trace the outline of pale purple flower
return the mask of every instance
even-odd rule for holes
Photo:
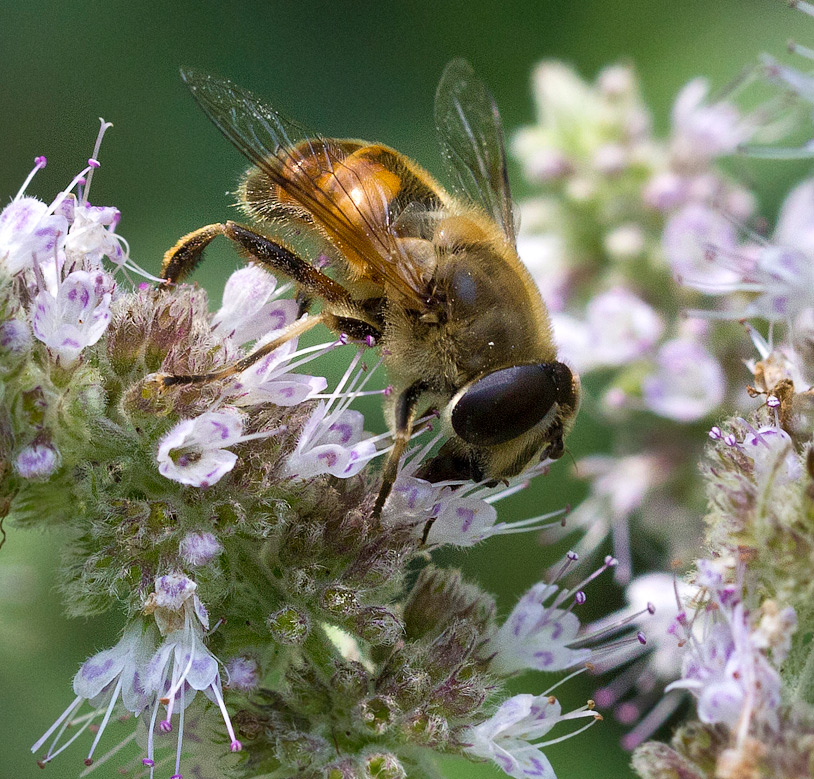
[[[737,271],[714,261],[716,256],[733,254],[737,244],[736,228],[724,216],[712,207],[693,201],[671,216],[664,229],[662,237],[662,247],[666,258],[673,272],[683,284],[731,284],[739,278]]]
[[[252,692],[259,686],[260,680],[260,669],[257,660],[251,657],[240,655],[233,658],[226,662],[225,667],[227,678],[227,687],[242,692]]]
[[[555,338],[561,351],[560,359],[564,359],[579,372],[587,372],[599,368],[620,367],[640,357],[652,348],[664,332],[664,323],[655,310],[625,287],[615,287],[594,297],[586,307],[585,320],[581,322],[565,315],[553,316]]]
[[[497,522],[497,510],[491,504],[524,488],[533,476],[546,471],[551,461],[539,463],[505,483],[494,486],[469,482],[434,484],[414,476],[437,437],[409,460],[403,462],[392,491],[382,511],[382,520],[385,525],[402,527],[411,526],[417,538],[422,539],[428,548],[446,545],[465,547],[473,546],[493,536],[536,531],[554,524],[560,524],[565,509],[513,522]]]
[[[672,153],[681,163],[702,166],[707,164],[716,157],[733,153],[739,146],[750,138],[755,129],[741,114],[735,105],[726,101],[708,102],[709,84],[705,78],[696,78],[685,85],[676,98],[672,113],[673,132],[672,141]]]
[[[93,755],[114,712],[119,708],[139,716],[151,702],[151,692],[146,685],[147,666],[156,645],[156,632],[154,626],[145,626],[142,619],[137,619],[128,625],[121,639],[115,647],[99,652],[84,663],[74,678],[73,685],[76,698],[60,717],[32,747],[31,751],[36,752],[54,735],[45,755],[39,762],[42,767],[49,762],[100,717],[102,718],[85,762],[89,766],[93,761]],[[89,702],[93,710],[92,714],[76,721],[84,724],[59,748],[59,742],[66,730],[72,723],[85,701]]]
[[[44,479],[50,477],[59,467],[61,463],[61,457],[59,451],[53,444],[42,442],[35,442],[25,447],[19,452],[14,461],[14,468],[21,477],[28,479]]]
[[[762,639],[755,640],[755,631],[749,614],[742,600],[742,567],[738,567],[735,581],[730,583],[725,575],[727,560],[699,560],[696,584],[705,591],[707,598],[698,608],[706,615],[700,629],[694,629],[693,622],[680,617],[678,625],[685,625],[685,650],[681,678],[665,689],[687,689],[697,698],[699,720],[709,724],[722,723],[737,731],[754,717],[759,718],[770,727],[777,727],[777,709],[780,703],[780,676],[761,647]]]
[[[577,553],[570,552],[550,582],[536,584],[524,594],[501,627],[483,646],[479,653],[489,661],[490,670],[501,676],[507,676],[522,670],[561,671],[589,662],[600,662],[609,653],[613,655],[629,644],[640,646],[645,643],[644,634],[639,632],[608,644],[603,644],[602,639],[619,633],[643,613],[653,612],[650,605],[643,611],[588,628],[583,627],[573,610],[587,601],[584,587],[608,569],[616,566],[617,562],[613,557],[606,557],[604,563],[575,586],[566,589],[557,583],[578,560]]]
[[[4,351],[9,354],[14,354],[18,355],[23,354],[29,350],[32,342],[31,334],[31,330],[27,323],[21,319],[11,319],[0,323],[0,350]]]
[[[461,736],[465,751],[473,756],[492,760],[508,775],[517,779],[557,779],[553,769],[541,748],[561,739],[553,739],[550,743],[541,740],[556,724],[579,718],[591,718],[591,724],[601,718],[586,706],[563,715],[561,705],[555,697],[544,694],[536,696],[525,694],[517,695],[505,701],[491,718],[475,726],[467,728]]]
[[[93,206],[85,200],[77,201],[71,196],[65,199],[65,209],[69,214],[70,225],[64,244],[64,250],[69,260],[74,259],[90,268],[100,268],[103,257],[107,257],[117,266],[134,267],[129,260],[127,245],[123,238],[114,232],[122,215],[117,208]]]
[[[212,317],[212,327],[225,337],[231,337],[236,344],[240,345],[263,338],[270,332],[282,329],[295,321],[298,307],[294,299],[278,299],[291,285],[286,285],[278,289],[275,277],[257,265],[251,264],[232,273],[225,285],[221,307]]]
[[[209,563],[222,553],[223,548],[215,535],[207,531],[187,533],[180,543],[179,552],[184,563],[191,566],[201,566]]]
[[[672,171],[668,170],[659,172],[653,176],[643,189],[642,196],[643,201],[648,207],[658,211],[665,212],[672,211],[687,201],[689,193],[689,183],[686,177]]]
[[[666,469],[663,462],[657,456],[646,454],[617,457],[598,455],[582,458],[577,465],[577,471],[581,478],[591,479],[589,495],[569,514],[567,524],[562,528],[553,527],[549,541],[577,531],[583,531],[575,550],[581,559],[590,560],[608,537],[612,536],[614,556],[619,562],[614,571],[614,578],[621,583],[626,583],[632,575],[632,560],[629,525],[632,516],[641,506],[647,495],[664,480]]]
[[[68,228],[68,220],[63,216],[52,212],[48,205],[35,198],[26,196],[16,198],[0,212],[0,269],[11,275],[34,267],[36,261],[47,258],[62,252]]]
[[[560,311],[565,307],[570,285],[570,277],[572,270],[569,266],[562,235],[552,230],[539,235],[518,235],[517,246],[518,254],[536,282],[545,301],[549,311]]]
[[[614,718],[626,725],[636,725],[621,739],[625,749],[633,749],[650,736],[670,717],[685,697],[681,692],[671,692],[653,705],[654,693],[662,693],[665,685],[680,678],[683,658],[683,636],[677,633],[677,617],[699,590],[670,574],[653,572],[638,576],[629,583],[625,591],[628,606],[591,624],[590,630],[602,630],[632,619],[635,626],[647,631],[647,644],[627,642],[592,663],[598,673],[615,672],[611,679],[593,695],[599,708],[613,707]],[[648,609],[642,613],[641,605],[647,603]]]
[[[180,421],[163,436],[159,444],[157,455],[160,473],[165,477],[184,484],[201,487],[208,487],[220,480],[224,475],[233,469],[237,461],[237,456],[227,448],[243,440],[243,417],[234,411],[215,411],[202,413],[199,417]]]
[[[287,459],[286,470],[292,478],[307,479],[323,474],[330,474],[339,478],[348,478],[357,474],[377,452],[375,444],[363,430],[364,418],[360,412],[345,408],[329,411],[329,405],[320,401],[303,428],[295,449]]]
[[[92,272],[78,270],[72,272],[60,283],[55,296],[47,289],[41,289],[34,300],[33,331],[36,338],[44,343],[63,367],[70,367],[74,365],[85,347],[95,344],[103,335],[111,320],[110,308],[115,283],[110,275],[100,270]]]
[[[724,437],[725,444],[738,449],[753,460],[755,480],[761,488],[770,481],[778,485],[795,483],[805,476],[805,466],[797,453],[790,435],[777,424],[762,426],[756,429],[741,418],[740,422],[747,427],[748,431],[743,437],[743,441],[738,441],[734,434]]]
[[[713,355],[700,343],[690,338],[682,338],[665,342],[657,352],[655,371],[642,381],[643,400],[647,409],[660,416],[686,423],[696,421],[708,415],[723,402],[726,389],[725,376],[720,365]]]
[[[200,691],[219,708],[228,734],[231,752],[241,751],[242,746],[236,737],[224,700],[218,662],[206,646],[204,631],[209,625],[208,615],[198,596],[196,583],[181,574],[169,574],[156,579],[155,588],[145,607],[145,613],[154,615],[160,632],[164,639],[149,661],[144,672],[144,686],[152,697],[150,720],[148,729],[147,756],[142,762],[152,770],[155,763],[155,725],[160,707],[165,706],[165,716],[158,725],[159,733],[170,733],[173,729],[173,716],[177,713],[178,744],[176,758],[175,774],[180,776],[180,765],[185,711]]]
[[[539,582],[523,595],[495,636],[490,639],[485,646],[482,654],[489,658],[490,670],[501,676],[507,676],[521,670],[532,669],[546,671],[561,671],[585,662],[591,657],[591,651],[588,647],[576,648],[571,646],[575,641],[580,628],[579,619],[572,611],[556,607],[559,586]]]
[[[293,406],[310,399],[326,389],[327,381],[324,377],[295,373],[291,369],[292,364],[301,354],[297,349],[298,339],[294,338],[288,341],[239,374],[229,386],[227,392],[232,403],[238,406],[247,406],[270,402],[280,406]],[[272,331],[267,337],[260,340],[256,346],[261,347],[266,341],[277,337],[278,333]],[[319,350],[313,357],[323,352]],[[281,304],[287,301],[276,301]]]

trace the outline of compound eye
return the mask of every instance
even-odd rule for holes
[[[551,368],[559,363],[536,364],[513,366],[490,373],[474,382],[457,401],[451,413],[452,427],[457,435],[470,444],[481,446],[495,446],[517,438],[540,422],[558,400],[558,387]]]

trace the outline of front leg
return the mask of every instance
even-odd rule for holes
[[[324,309],[316,316],[302,317],[287,327],[278,337],[258,348],[241,360],[220,370],[202,374],[184,375],[160,375],[159,379],[164,387],[180,384],[202,383],[227,378],[246,369],[289,340],[306,332],[321,322],[338,334],[345,333],[354,340],[365,342],[376,342],[381,336],[380,328],[351,296],[345,288],[282,244],[229,220],[227,223],[207,225],[183,237],[165,254],[161,276],[170,283],[179,283],[202,261],[204,251],[214,238],[223,235],[236,243],[247,257],[273,272],[291,278],[298,286],[302,310],[307,308],[312,297],[320,298]]]
[[[374,521],[379,524],[382,510],[396,479],[401,458],[405,451],[412,434],[419,398],[429,387],[424,381],[414,383],[400,394],[396,402],[395,416],[394,444],[389,454],[382,475],[382,481],[372,514]]]

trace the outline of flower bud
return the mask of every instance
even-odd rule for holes
[[[406,779],[407,775],[406,771],[396,756],[388,753],[376,753],[366,756],[364,766],[364,776],[373,779]]]
[[[25,479],[47,479],[60,467],[61,457],[59,451],[51,444],[43,442],[31,444],[20,451],[14,462],[14,469]]]
[[[409,739],[413,742],[434,748],[443,749],[449,740],[449,725],[447,719],[435,713],[420,712],[413,715],[408,722]]]
[[[377,606],[370,606],[362,609],[356,617],[356,628],[361,638],[376,646],[392,645],[404,635],[404,628],[397,616],[385,608]]]
[[[474,585],[463,582],[461,572],[455,569],[443,569],[430,565],[421,570],[404,610],[404,620],[407,639],[416,639],[432,634],[442,626],[446,625],[455,615],[466,615],[482,632],[486,632],[494,616],[495,606],[493,599]]]
[[[391,728],[395,723],[398,713],[398,707],[396,703],[391,697],[379,695],[362,701],[356,709],[356,715],[362,728],[376,735],[381,735]]]
[[[657,742],[648,742],[635,749],[632,760],[632,766],[642,779],[675,779],[680,776],[684,779],[704,779],[707,775],[698,771],[692,763],[665,744]]]
[[[339,664],[330,681],[330,686],[340,699],[353,700],[367,695],[370,683],[370,676],[362,664],[358,662],[352,661]]]
[[[279,643],[287,645],[299,645],[304,642],[310,631],[310,620],[307,614],[289,606],[270,615],[266,621],[267,626],[274,639]]]
[[[358,613],[360,605],[356,593],[352,590],[346,587],[339,585],[332,585],[323,590],[320,601],[322,607],[326,613],[333,617],[343,620],[353,616]]]
[[[210,563],[224,550],[217,538],[210,532],[204,531],[195,533],[189,533],[181,540],[179,551],[185,564],[191,566],[201,566]]]

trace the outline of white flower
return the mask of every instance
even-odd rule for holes
[[[100,270],[92,272],[78,270],[70,273],[59,285],[55,295],[45,288],[41,288],[34,301],[33,330],[35,337],[44,343],[64,367],[70,367],[75,364],[84,348],[94,344],[101,338],[110,323],[111,317],[110,307],[115,283],[110,275]]]
[[[277,279],[257,265],[251,264],[232,273],[226,283],[223,294],[222,305],[212,318],[213,329],[217,329],[225,337],[231,337],[235,343],[240,345],[260,339],[272,331],[279,330],[295,321],[297,313],[297,302],[292,299],[278,299],[279,295],[288,290],[289,284],[277,290]]]
[[[673,133],[672,146],[675,157],[682,162],[699,166],[707,164],[716,157],[733,153],[739,146],[750,138],[755,128],[743,118],[735,105],[724,101],[708,103],[709,82],[704,78],[696,78],[685,85],[676,98],[672,111]]]
[[[541,750],[548,743],[539,741],[558,723],[577,718],[588,717],[594,722],[601,717],[585,707],[563,715],[561,705],[556,698],[544,694],[537,696],[522,694],[513,697],[504,702],[492,717],[479,725],[469,728],[463,733],[464,751],[474,756],[492,760],[508,775],[517,779],[557,779],[548,759]]]
[[[243,440],[243,417],[237,413],[229,411],[204,412],[194,419],[182,420],[163,436],[159,444],[157,458],[160,473],[165,477],[184,484],[202,487],[212,486],[234,467],[238,457],[226,448]]]
[[[231,383],[227,391],[233,404],[240,406],[247,406],[270,402],[280,406],[292,406],[304,402],[327,388],[327,380],[322,377],[291,372],[291,362],[299,356],[297,349],[298,338],[285,343],[245,370]],[[257,347],[278,336],[273,330],[269,335],[258,342]]]
[[[377,452],[375,444],[363,430],[364,418],[359,411],[341,408],[329,413],[329,405],[320,401],[303,428],[295,449],[288,458],[285,469],[292,478],[307,479],[323,474],[329,474],[341,478],[348,478],[357,474]]]
[[[622,366],[636,359],[648,351],[656,343],[663,333],[664,325],[657,313],[646,303],[630,291],[622,287],[616,287],[594,297],[587,305],[584,323],[564,315],[556,315],[552,318],[556,339],[561,351],[561,358],[573,365],[578,372],[586,372],[599,368]]]
[[[666,258],[673,272],[683,284],[724,285],[734,283],[740,277],[737,272],[724,264],[715,262],[715,256],[727,256],[735,252],[737,241],[736,229],[717,209],[695,202],[686,205],[669,218],[662,235],[662,247]]]
[[[701,343],[689,338],[681,338],[666,342],[661,346],[656,357],[655,371],[643,380],[642,389],[644,404],[651,411],[661,416],[681,422],[693,422],[706,416],[723,402],[726,388],[725,378],[722,367]]]
[[[709,724],[722,723],[734,729],[756,716],[772,728],[777,726],[776,710],[780,703],[780,677],[762,648],[762,636],[756,636],[749,614],[741,600],[742,586],[741,582],[728,583],[724,576],[726,561],[699,560],[696,582],[709,596],[698,608],[704,611],[705,619],[700,629],[687,628],[681,679],[669,685],[666,689],[688,689],[698,700],[698,714],[701,721]],[[736,573],[740,579],[744,573],[740,568]],[[787,622],[790,631],[795,623]]]
[[[38,762],[43,767],[66,747],[98,717],[102,719],[85,762],[89,766],[93,761],[93,755],[113,712],[119,707],[138,716],[151,702],[150,690],[145,686],[145,672],[156,643],[155,627],[146,627],[139,618],[127,626],[123,636],[116,646],[98,653],[84,663],[74,678],[73,688],[77,697],[51,727],[31,748],[31,752],[37,752],[56,730],[56,735],[43,758]],[[80,718],[84,725],[61,747],[57,748],[60,738],[86,700],[94,710],[90,716]]]

